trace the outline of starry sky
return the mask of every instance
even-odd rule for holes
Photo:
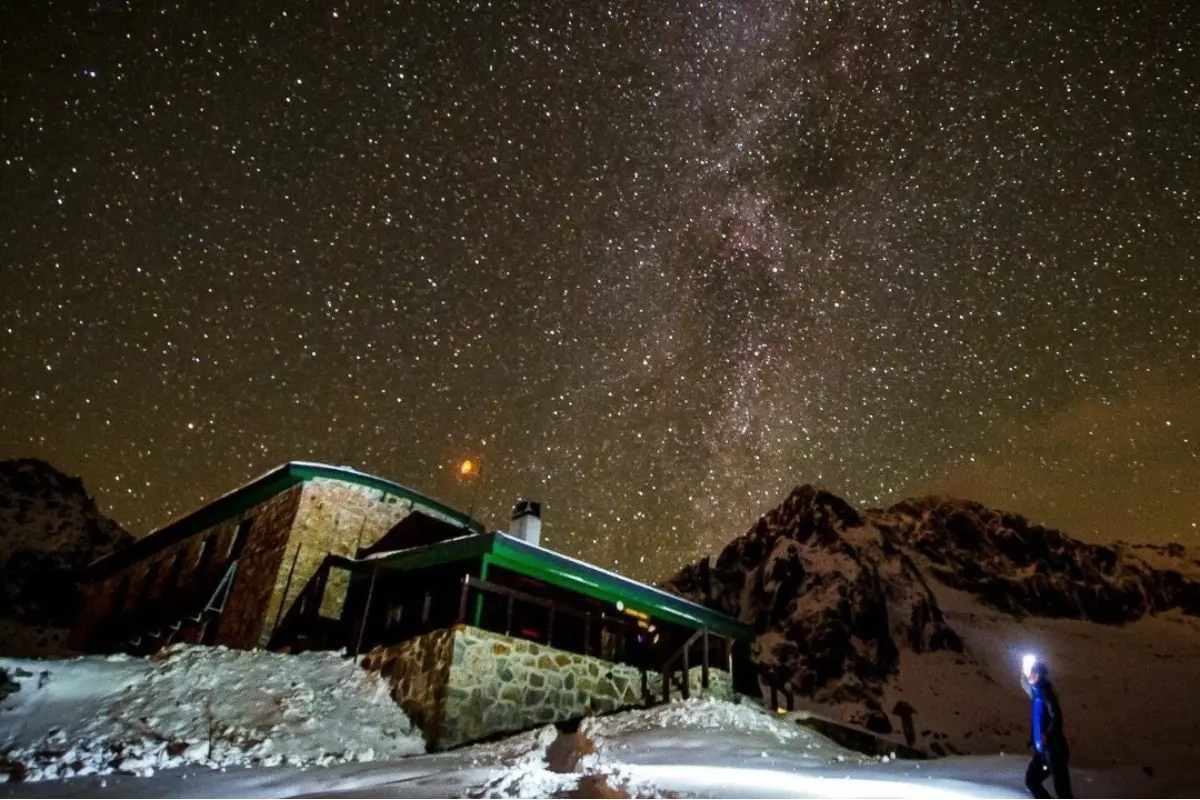
[[[57,0],[7,4],[0,14],[0,457],[37,456],[82,477],[108,513],[142,534],[288,459],[346,464],[409,484],[504,528],[513,500],[542,499],[549,546],[640,578],[655,578],[727,542],[800,483],[819,481],[864,507],[931,492],[973,497],[1093,539],[1200,542],[1200,9],[1188,0],[1078,4],[1024,0],[593,0],[589,2],[155,2]],[[463,456],[482,460],[482,474],[464,482],[454,470]]]

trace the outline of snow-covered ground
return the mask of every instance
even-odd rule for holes
[[[266,652],[179,646],[147,659],[116,656],[47,661],[0,658],[0,665],[21,688],[0,702],[0,754],[29,781],[117,772],[150,775],[155,771],[193,764],[226,767],[241,765],[322,764],[400,757],[425,752],[424,739],[390,697],[387,683],[360,670],[352,661],[331,653],[310,653],[294,656]]]
[[[967,753],[1023,752],[1029,735],[1028,705],[1017,679],[1022,653],[1037,652],[1047,661],[1063,710],[1074,765],[1104,770],[1127,767],[1158,774],[1200,761],[1200,697],[1195,682],[1200,670],[1200,619],[1173,612],[1150,616],[1120,627],[1083,621],[1030,617],[1020,620],[980,604],[966,594],[934,585],[938,601],[954,629],[961,635],[971,660],[953,653],[903,654],[900,676],[890,688],[887,710],[901,697],[919,710],[913,721],[918,732],[925,729],[945,732],[948,741]]]
[[[21,690],[0,703],[0,752],[30,765],[32,781],[0,785],[0,797],[276,797],[303,796],[504,797],[601,796],[612,790],[633,796],[740,797],[1021,797],[1025,752],[917,762],[862,756],[785,717],[752,705],[695,700],[586,720],[576,736],[550,727],[447,753],[425,754],[423,744],[377,679],[335,654],[282,655],[180,646],[157,659],[99,658],[39,662],[0,659],[0,667],[22,669]],[[1195,795],[1198,775],[1178,767],[1150,775],[1139,768],[1074,771],[1080,797]],[[563,762],[563,747],[576,756]]]

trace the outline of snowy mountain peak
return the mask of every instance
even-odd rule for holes
[[[668,581],[666,588],[751,623],[757,631],[754,656],[763,681],[820,703],[856,707],[855,721],[889,731],[883,700],[894,696],[903,656],[933,654],[981,675],[979,666],[939,604],[940,594],[952,588],[1006,614],[1075,619],[1116,625],[1171,608],[1200,615],[1200,562],[1188,561],[1184,550],[1087,544],[1013,514],[964,500],[924,497],[861,513],[828,489],[804,484],[721,550],[715,561],[686,566]]]
[[[1090,620],[1106,624],[1128,623],[1149,614],[1178,608],[1189,614],[1200,614],[1200,565],[1181,547],[1174,548],[1084,543],[1052,528],[1034,524],[1018,514],[992,509],[971,501],[932,498],[904,501],[884,510],[867,510],[864,518],[908,551],[927,575],[952,588],[967,591],[989,606],[1014,614]]]

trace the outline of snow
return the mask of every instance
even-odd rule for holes
[[[946,732],[948,740],[965,752],[1024,752],[1029,733],[1027,698],[1019,686],[1021,659],[1026,652],[1038,653],[1047,664],[1062,706],[1073,764],[1100,769],[1129,767],[1163,773],[1183,764],[1200,763],[1200,696],[1194,691],[1196,667],[1200,662],[1200,619],[1175,612],[1153,615],[1119,627],[1077,620],[1030,617],[1019,620],[983,605],[967,594],[932,583],[939,603],[953,628],[962,636],[970,660],[943,653],[902,656],[900,677],[891,685],[887,704],[902,697],[919,710],[914,718],[915,728]]]
[[[918,762],[868,758],[848,751],[783,716],[771,714],[750,705],[696,700],[587,720],[581,730],[595,743],[596,753],[582,757],[575,773],[552,772],[546,754],[558,734],[553,726],[446,753],[325,766],[214,770],[190,768],[168,770],[147,778],[116,775],[0,787],[0,797],[274,797],[297,796],[351,797],[545,797],[580,792],[584,780],[600,778],[612,789],[643,797],[864,797],[963,798],[1022,797],[1026,755],[982,756]],[[1103,772],[1076,769],[1075,780],[1079,797],[1187,795],[1187,784],[1157,784],[1139,771]],[[343,723],[331,717],[323,722],[336,726]]]
[[[176,645],[154,657],[97,656],[55,661],[0,659],[0,664],[22,687],[0,702],[0,743],[9,761],[24,765],[26,781],[117,773],[147,776],[159,770],[194,765],[222,768],[246,765],[321,765],[399,757],[425,752],[424,740],[391,698],[386,682],[360,669],[353,661],[332,653],[283,654]]]
[[[310,796],[501,797],[598,796],[597,786],[639,797],[903,797],[958,798],[1022,797],[1026,752],[921,761],[869,757],[846,749],[796,721],[804,714],[772,714],[746,699],[737,704],[699,698],[582,721],[579,735],[591,743],[571,773],[552,770],[549,750],[567,736],[551,726],[445,753],[425,754],[423,743],[390,699],[386,685],[338,654],[312,653],[297,656],[179,646],[159,658],[97,657],[60,661],[0,660],[0,667],[22,669],[21,690],[0,702],[0,752],[30,765],[32,782],[0,786],[0,797],[265,797]],[[1195,795],[1200,775],[1185,762],[1163,763],[1151,774],[1134,765],[1072,770],[1079,797]]]

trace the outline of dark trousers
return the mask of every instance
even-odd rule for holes
[[[1068,768],[1069,756],[1065,746],[1060,748],[1048,747],[1044,753],[1035,753],[1027,770],[1025,783],[1034,798],[1047,798],[1051,797],[1042,784],[1048,777],[1052,777],[1055,793],[1058,798],[1073,798]]]

